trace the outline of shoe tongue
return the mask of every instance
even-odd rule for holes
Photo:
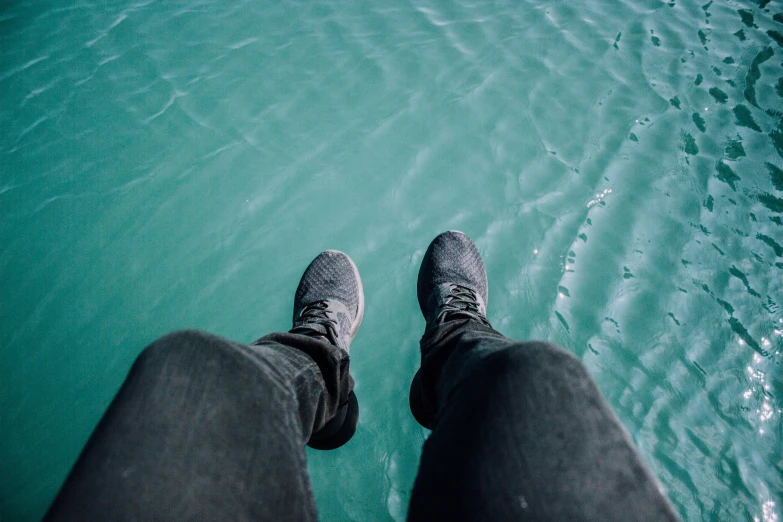
[[[465,302],[454,302],[458,300],[452,297],[452,283],[445,283],[437,286],[432,293],[430,304],[430,306],[439,307],[446,303],[450,304],[450,305],[467,311],[472,314],[469,310],[470,305]],[[471,289],[474,293],[480,314],[486,315],[486,305],[481,294],[474,289]]]
[[[328,342],[348,352],[350,347],[351,338],[350,333],[350,321],[347,307],[341,301],[328,299],[329,318],[337,322],[334,325],[335,332],[330,332],[326,325],[320,323],[318,319],[305,318],[294,322],[293,327],[290,332],[313,337],[318,336],[322,336],[326,338]],[[297,310],[296,315],[300,314]]]
[[[478,311],[474,311],[470,309],[470,304],[466,302],[462,302],[452,297],[452,284],[446,283],[437,286],[432,293],[428,304],[430,315],[434,320],[442,316],[445,320],[461,319],[460,318],[477,320],[482,322],[486,321],[485,317],[486,309],[484,301],[481,295],[474,290],[478,307]],[[447,306],[459,309],[455,310],[442,311],[442,307]],[[445,313],[445,317],[441,315]]]
[[[291,330],[292,333],[296,333],[304,335],[316,336],[320,335],[324,336],[328,338],[328,332],[325,326],[321,324],[308,322],[297,322]]]

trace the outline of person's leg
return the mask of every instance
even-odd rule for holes
[[[325,252],[306,271],[296,295],[293,333],[271,334],[247,346],[195,331],[178,332],[162,338],[141,352],[119,392],[95,430],[47,514],[47,520],[317,520],[306,464],[304,444],[326,449],[346,443],[356,429],[358,409],[349,372],[348,346],[361,319],[357,299],[347,305],[333,300],[345,297],[346,291],[335,297],[328,281],[320,280],[311,268],[355,268],[346,255]],[[361,291],[358,272],[351,292]],[[335,317],[335,306],[345,317]]]
[[[409,521],[436,520],[677,520],[677,516],[583,364],[575,356],[551,344],[539,342],[522,343],[504,338],[486,322],[486,279],[482,280],[483,264],[476,261],[478,253],[465,235],[448,234],[435,239],[423,262],[419,285],[420,301],[429,326],[422,340],[422,364],[411,389],[411,407],[418,421],[433,430],[425,444],[409,510]],[[451,278],[468,257],[473,266],[457,285],[443,286],[443,277]],[[437,264],[451,264],[447,270]]]

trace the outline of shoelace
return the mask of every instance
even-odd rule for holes
[[[481,313],[476,293],[472,289],[459,285],[452,285],[451,288],[448,302],[444,304],[436,320],[439,325],[446,320],[446,315],[461,315],[479,319],[484,324],[489,325],[488,321]]]
[[[322,333],[309,327],[308,324],[318,324],[324,326],[327,332],[327,338],[334,344],[337,337],[337,321],[329,317],[326,311],[328,307],[326,300],[320,300],[309,304],[303,308],[297,323],[305,323],[295,327],[291,331],[297,333],[311,332],[319,335],[323,335]]]

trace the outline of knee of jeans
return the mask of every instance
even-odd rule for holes
[[[581,378],[589,375],[588,371],[580,359],[570,352],[554,344],[540,341],[530,341],[512,344],[488,355],[477,365],[476,372],[495,382],[506,380],[516,380],[522,378],[527,381],[553,374],[567,376],[571,378]]]
[[[243,346],[208,333],[195,330],[182,330],[165,335],[146,347],[137,358],[130,371],[129,379],[139,379],[143,381],[159,383],[171,388],[190,386],[195,383],[206,386],[205,381],[209,382],[212,392],[217,394],[246,393],[253,398],[253,406],[264,414],[275,413],[283,403],[289,409],[295,407],[294,396],[279,372],[266,371],[264,365],[258,365]]]
[[[215,342],[217,338],[207,333],[195,330],[183,330],[170,333],[161,337],[145,348],[139,355],[133,366],[146,368],[152,366],[169,365],[174,359],[193,363],[208,356],[214,356],[219,344]]]

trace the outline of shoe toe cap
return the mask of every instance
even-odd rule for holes
[[[430,245],[425,255],[419,272],[418,285],[418,297],[423,310],[428,297],[435,287],[444,283],[453,283],[468,287],[476,291],[486,302],[488,297],[488,289],[486,271],[482,258],[476,246],[467,235],[459,231],[448,231],[437,236]]]
[[[311,302],[324,299],[335,299],[341,301],[352,312],[357,311],[360,299],[359,295],[360,289],[353,263],[347,255],[342,252],[334,250],[328,250],[318,255],[310,264],[303,274],[295,295],[295,309]]]

